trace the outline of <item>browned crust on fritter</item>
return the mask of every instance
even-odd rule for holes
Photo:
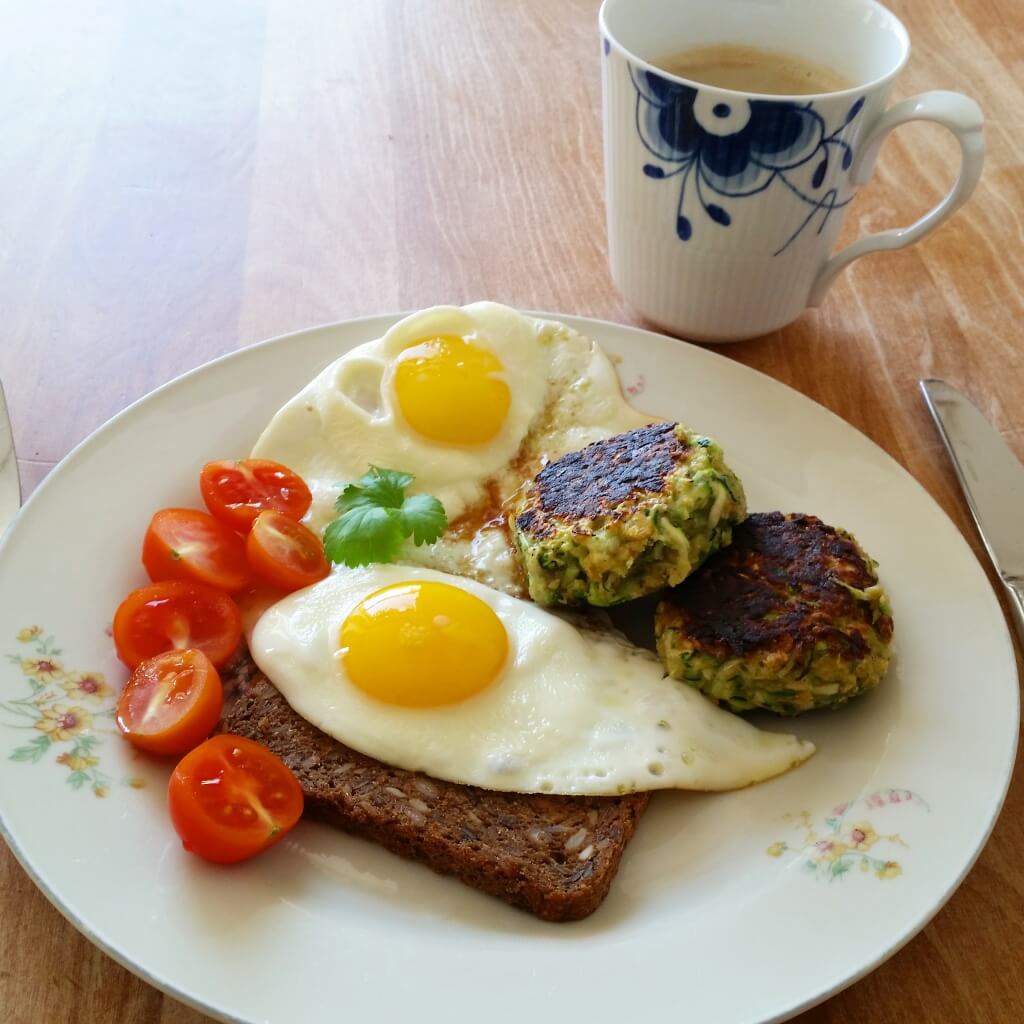
[[[306,797],[305,814],[372,841],[396,853],[552,922],[584,918],[598,907],[607,894],[626,847],[648,802],[647,793],[611,798],[507,794],[454,784],[394,768],[345,747],[297,715],[246,654],[224,671],[225,701],[220,730],[254,739],[274,751],[296,775]]]
[[[723,658],[771,650],[809,649],[821,643],[842,660],[857,661],[871,653],[863,636],[855,630],[837,628],[836,621],[869,618],[869,611],[841,583],[863,590],[878,581],[853,539],[813,516],[772,512],[753,514],[733,530],[732,546],[716,554],[693,576],[665,596],[676,624],[699,646]],[[873,624],[884,642],[892,639],[892,618],[881,615]]]
[[[661,492],[669,475],[685,460],[690,450],[689,446],[677,436],[675,423],[658,423],[590,444],[584,448],[567,454],[545,467],[537,476],[529,492],[525,509],[516,518],[516,528],[534,538],[546,538],[556,530],[555,519],[565,523],[603,516],[628,515],[631,510],[625,503],[633,496]]]

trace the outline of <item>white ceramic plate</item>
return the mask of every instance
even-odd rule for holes
[[[774,782],[726,795],[657,794],[604,906],[584,923],[551,926],[326,826],[302,825],[268,855],[234,869],[215,869],[182,852],[164,812],[166,769],[134,756],[111,731],[109,689],[124,679],[106,630],[119,599],[143,579],[136,554],[147,517],[159,506],[195,503],[197,470],[208,459],[244,454],[277,407],[339,353],[382,332],[396,318],[380,317],[304,332],[235,353],[168,384],[113,419],[66,458],[28,503],[0,547],[0,811],[6,838],[31,876],[71,922],[122,964],[178,998],[226,1019],[281,1024],[324,1019],[516,1022],[561,1018],[613,1024],[651,1014],[716,1024],[781,1020],[838,990],[882,961],[924,925],[963,879],[994,824],[1013,764],[1018,720],[1017,678],[1007,629],[984,574],[956,529],[913,478],[862,435],[803,396],[735,362],[664,337],[616,325],[563,317],[621,358],[620,374],[635,404],[653,413],[680,418],[717,437],[747,487],[751,508],[810,512],[853,531],[878,561],[895,609],[898,654],[886,684],[839,713],[805,717],[792,726],[820,748],[809,764]]]

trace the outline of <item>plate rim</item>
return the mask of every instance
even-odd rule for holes
[[[738,368],[788,392],[789,397],[809,404],[858,435],[914,485],[938,515],[952,526],[982,572],[1000,625],[1004,651],[1018,679],[1013,694],[1015,728],[1003,770],[1003,782],[980,840],[960,871],[926,912],[910,922],[880,954],[852,972],[770,1017],[758,1018],[757,1024],[780,1024],[818,1005],[866,977],[901,950],[927,927],[961,886],[986,847],[1002,811],[1012,781],[1020,742],[1021,692],[1016,650],[1002,604],[982,561],[958,525],[914,474],[867,434],[809,395],[761,370],[696,344],[646,327],[582,315],[521,309],[524,316],[607,328],[684,345],[700,359],[724,359]],[[98,436],[135,411],[136,407],[216,366],[246,357],[250,352],[281,345],[294,338],[337,328],[351,328],[363,323],[396,321],[418,310],[369,314],[308,326],[256,341],[212,358],[168,380],[130,402],[74,445],[49,471],[0,535],[0,562],[18,524],[42,493],[46,493],[57,473],[81,458],[98,440]],[[113,961],[159,991],[196,1010],[226,1024],[256,1024],[211,1003],[204,1002],[154,974],[112,946],[60,900],[59,896],[39,875],[10,831],[0,806],[0,835],[32,882],[68,923]]]

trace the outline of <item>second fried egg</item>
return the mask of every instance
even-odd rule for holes
[[[251,656],[298,714],[338,741],[388,764],[443,779],[501,791],[602,795],[666,788],[717,790],[736,788],[780,774],[810,756],[814,746],[789,735],[766,732],[721,709],[689,687],[667,679],[655,656],[606,636],[584,633],[553,613],[470,581],[423,568],[381,565],[355,570],[338,569],[328,578],[273,605],[250,633]]]

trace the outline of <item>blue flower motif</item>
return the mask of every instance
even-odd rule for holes
[[[670,168],[647,162],[642,169],[649,178],[660,179],[682,176],[675,231],[684,242],[693,236],[693,224],[684,211],[687,184],[692,175],[701,208],[710,219],[725,228],[732,223],[732,215],[725,207],[707,198],[709,191],[723,198],[737,199],[763,192],[777,179],[814,209],[774,255],[784,250],[797,237],[819,210],[825,211],[817,230],[822,231],[830,213],[850,202],[853,196],[840,200],[834,187],[816,197],[793,183],[788,173],[817,159],[810,183],[812,191],[823,187],[831,160],[838,159],[843,170],[852,164],[853,150],[841,136],[863,107],[863,97],[853,103],[841,125],[829,134],[823,119],[810,102],[804,104],[775,100],[749,100],[738,96],[725,101],[705,92],[650,72],[629,69],[637,94],[636,120],[638,133],[647,151]]]

